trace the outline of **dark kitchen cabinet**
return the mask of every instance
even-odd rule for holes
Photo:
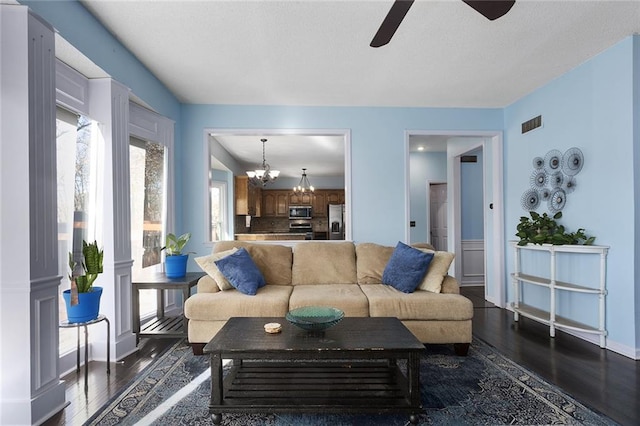
[[[260,217],[262,212],[261,188],[257,188],[249,184],[249,180],[247,176],[236,176],[234,180],[235,184],[235,215],[245,215],[257,217]]]
[[[289,191],[273,190],[264,190],[262,193],[262,217],[288,217],[288,209]]]
[[[313,193],[306,192],[301,194],[296,194],[298,193],[291,192],[289,196],[289,205],[312,205],[312,201]]]
[[[279,191],[276,195],[276,217],[288,217],[289,215],[288,192],[289,191]]]
[[[327,190],[326,196],[327,200],[327,204],[344,204],[345,202],[345,194],[344,190]]]
[[[317,190],[313,196],[312,213],[314,218],[323,218],[327,217],[327,201],[326,192],[322,190]]]

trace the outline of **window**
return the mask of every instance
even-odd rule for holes
[[[214,242],[224,240],[233,239],[230,227],[229,218],[233,216],[233,210],[229,211],[233,206],[229,206],[229,184],[233,182],[233,173],[210,156],[207,191],[205,195],[208,199],[208,210],[206,214],[206,230],[209,242]]]
[[[58,271],[62,277],[60,289],[59,308],[59,316],[62,321],[67,318],[65,305],[62,295],[63,291],[70,288],[68,260],[68,254],[72,253],[77,261],[82,254],[82,241],[100,240],[95,223],[97,201],[95,197],[97,192],[98,153],[96,139],[97,133],[97,123],[86,116],[74,114],[58,106],[56,114],[57,201],[58,245]],[[60,329],[60,338],[59,353],[63,354],[74,350],[76,344],[75,329]]]
[[[226,237],[227,222],[225,213],[227,208],[226,197],[227,186],[225,182],[215,181],[211,181],[210,188],[210,210],[211,214],[210,221],[210,241],[217,241],[224,240]]]
[[[164,245],[163,238],[165,228],[166,170],[166,162],[165,147],[160,144],[131,137],[130,142],[131,228],[131,240],[132,256],[134,260],[132,271],[134,275],[141,273],[143,269],[154,267],[161,264],[161,249]],[[140,295],[140,311],[142,317],[156,311],[156,290],[141,290]]]

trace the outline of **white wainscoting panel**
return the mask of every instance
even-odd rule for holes
[[[462,257],[461,261],[462,265],[462,276],[460,280],[461,285],[485,285],[485,271],[484,267],[485,263],[484,240],[462,240]]]
[[[34,325],[33,336],[32,365],[37,373],[32,377],[35,390],[51,385],[57,385],[59,381],[58,362],[58,352],[50,348],[58,348],[58,296],[59,276],[45,281],[41,280],[35,285],[32,281],[31,304],[32,310],[31,315]]]

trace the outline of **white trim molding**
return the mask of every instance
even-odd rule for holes
[[[2,356],[0,360],[0,424],[39,424],[65,405],[65,386],[59,379],[58,354],[58,287],[61,279],[58,274],[55,143],[56,128],[55,59],[54,29],[24,6],[0,4],[0,37],[2,44],[0,51],[0,123],[0,170],[0,219],[0,322],[0,333],[2,337]]]

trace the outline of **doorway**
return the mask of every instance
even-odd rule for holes
[[[458,278],[461,286],[485,286],[485,273],[486,255],[484,249],[484,211],[483,207],[484,199],[483,177],[484,171],[483,150],[481,146],[456,157],[460,166],[458,181],[460,186],[460,237],[458,258],[459,260],[460,274]]]
[[[407,159],[407,241],[414,241],[417,227],[412,217],[425,217],[430,220],[429,204],[419,207],[421,197],[431,198],[424,184],[434,178],[433,183],[447,183],[447,251],[457,253],[449,273],[457,278],[462,277],[462,254],[461,183],[460,165],[461,157],[474,150],[480,149],[483,153],[482,192],[482,227],[483,233],[481,262],[484,267],[485,299],[498,307],[505,307],[506,292],[504,270],[504,255],[505,243],[503,226],[502,149],[503,143],[501,131],[405,131]],[[426,181],[423,173],[417,171],[416,158],[431,150],[441,155],[437,162],[429,163],[422,169],[429,170]],[[421,195],[414,191],[416,185],[422,186]],[[425,210],[423,215],[414,215],[421,207]],[[435,176],[436,172],[440,177],[444,172],[445,179]],[[430,226],[424,231],[431,232]],[[439,166],[447,170],[440,171]],[[426,144],[433,140],[431,146]]]
[[[271,182],[265,191],[287,191],[284,196],[285,212],[290,199],[288,195],[290,189],[300,184],[302,173],[308,173],[308,178],[316,190],[329,190],[334,189],[344,191],[344,195],[335,200],[327,194],[326,197],[318,191],[308,204],[315,204],[314,210],[323,211],[312,220],[313,230],[322,233],[329,230],[325,211],[316,206],[328,204],[344,204],[345,240],[351,240],[351,138],[349,129],[220,129],[211,128],[204,129],[205,167],[207,179],[217,172],[225,171],[229,183],[225,194],[229,207],[225,212],[228,216],[229,230],[226,237],[232,239],[234,234],[242,229],[273,232],[272,229],[289,229],[289,219],[287,214],[279,214],[257,212],[247,221],[248,215],[235,215],[234,206],[235,195],[234,188],[234,176],[246,176],[247,170],[253,170],[261,157],[268,160],[271,166],[279,171],[278,179]],[[206,244],[213,244],[211,225],[207,224],[206,232],[207,236]],[[206,217],[212,218],[212,203],[208,203]],[[268,145],[258,143],[263,138],[267,140]],[[302,202],[291,201],[296,205]],[[262,193],[257,199],[264,198]]]
[[[447,183],[428,183],[429,217],[429,224],[430,242],[437,251],[448,251],[447,236]]]

